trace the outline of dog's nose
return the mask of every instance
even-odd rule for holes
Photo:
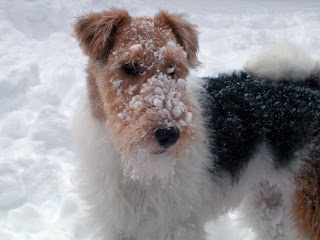
[[[179,138],[180,137],[180,133],[178,129],[174,127],[170,127],[168,128],[159,128],[155,131],[155,135],[158,142],[162,147],[167,148],[175,144]]]

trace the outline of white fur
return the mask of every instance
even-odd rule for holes
[[[233,183],[229,175],[210,176],[206,169],[214,161],[209,158],[209,148],[204,141],[195,142],[190,148],[188,153],[176,160],[172,175],[164,181],[156,178],[145,183],[138,179],[131,178],[126,175],[121,157],[114,146],[104,123],[97,120],[92,116],[88,96],[85,94],[74,117],[73,131],[76,150],[81,161],[81,169],[84,185],[84,194],[90,208],[90,214],[104,240],[196,240],[205,240],[204,224],[209,218],[213,218],[232,208],[239,206],[243,216],[242,221],[250,225],[260,240],[298,240],[297,235],[290,217],[292,198],[295,188],[293,177],[298,165],[296,161],[285,169],[275,168],[273,162],[273,156],[264,144],[260,146],[255,155],[241,174],[238,183]],[[288,45],[278,45],[264,50],[246,64],[246,70],[258,77],[276,81],[286,79],[296,80],[304,78],[314,71],[315,61],[308,57],[300,51]],[[192,102],[197,104],[194,94],[199,86],[197,79],[189,79],[188,94]],[[203,124],[198,112],[196,123],[201,129]],[[271,204],[273,200],[278,204]],[[202,131],[210,131],[209,128]]]
[[[294,181],[294,177],[299,167],[301,159],[304,159],[308,149],[303,149],[295,153],[295,158],[290,165],[284,168],[275,168],[273,156],[267,148],[265,144],[262,144],[241,177],[237,188],[234,194],[240,198],[241,193],[245,192],[247,194],[242,194],[244,199],[241,205],[240,210],[242,223],[247,224],[252,227],[259,240],[302,240],[296,230],[292,219],[291,212],[296,186]],[[319,74],[319,65],[315,60],[308,56],[301,50],[289,44],[284,43],[267,47],[250,59],[244,69],[254,76],[272,81],[287,80],[295,81],[302,80],[313,74]]]
[[[274,81],[285,80],[290,80],[294,81],[303,80],[311,74],[317,69],[317,62],[305,53],[300,49],[292,45],[285,43],[274,45],[266,47],[260,51],[256,55],[252,56],[246,64],[244,68],[245,70],[254,76]]]
[[[239,209],[241,216],[242,224],[246,224],[251,227],[256,234],[258,240],[297,240],[299,239],[291,217],[291,210],[295,189],[294,176],[298,168],[298,160],[293,162],[291,165],[285,168],[275,168],[272,154],[267,148],[265,144],[262,144],[243,174],[239,183],[239,187],[238,191],[246,193]]]
[[[186,240],[205,239],[204,225],[208,217],[216,215],[215,210],[223,208],[214,202],[222,202],[217,199],[222,193],[211,181],[205,169],[209,163],[208,148],[203,142],[195,142],[188,154],[181,159],[177,159],[172,177],[166,181],[162,181],[155,179],[145,184],[138,180],[125,176],[119,153],[115,149],[104,123],[99,121],[92,117],[88,98],[85,94],[74,117],[73,131],[76,150],[81,161],[81,170],[83,178],[85,198],[90,206],[90,214],[100,231],[101,236],[106,240],[152,240],[174,240],[181,239]]]
[[[294,227],[291,215],[291,210],[295,189],[294,176],[299,164],[299,159],[303,158],[297,155],[303,154],[303,151],[296,153],[296,160],[289,166],[285,168],[275,168],[273,162],[273,156],[264,144],[262,145],[255,155],[241,178],[238,191],[243,192],[247,192],[241,205],[240,210],[242,217],[242,221],[252,227],[259,240],[296,240],[300,239]],[[316,74],[318,67],[317,62],[306,54],[301,50],[290,44],[283,43],[271,46],[265,48],[249,60],[244,69],[254,76],[272,81],[287,80],[296,81],[303,80],[312,74]]]

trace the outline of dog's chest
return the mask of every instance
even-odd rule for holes
[[[132,236],[138,236],[138,239],[145,239],[145,236],[154,236],[154,239],[158,239],[172,226],[176,226],[190,219],[194,219],[197,207],[200,203],[193,194],[192,188],[187,193],[185,186],[179,189],[173,184],[164,185],[158,184],[152,184],[145,186],[141,186],[141,184],[133,181],[125,181],[121,183],[120,189],[122,196],[118,200],[115,205],[112,206],[113,210],[113,216],[116,216],[117,222],[126,223],[127,228],[121,230]],[[124,212],[126,214],[120,214]]]
[[[178,190],[176,184],[165,183],[151,183],[148,185],[142,185],[141,183],[132,181],[124,181],[121,185],[121,190],[126,201],[126,203],[131,207],[131,212],[135,217],[141,221],[145,221],[155,217],[156,216],[157,221],[161,222],[162,220],[167,222],[169,221],[173,221],[178,213],[179,218],[184,217],[188,217],[190,208],[185,206],[191,204],[192,207],[197,205],[195,198],[192,193],[192,191],[182,191],[180,186]],[[164,213],[171,213],[171,218],[162,219],[162,215],[167,215]]]

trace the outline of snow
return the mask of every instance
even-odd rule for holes
[[[145,101],[151,105],[151,107],[155,107],[160,114],[165,120],[166,124],[169,126],[173,125],[178,127],[182,133],[184,127],[187,125],[185,120],[180,119],[177,123],[175,119],[179,118],[184,112],[186,114],[186,118],[190,116],[191,113],[188,110],[186,106],[181,100],[181,90],[184,90],[186,87],[186,80],[180,79],[174,80],[169,76],[161,72],[156,75],[152,76],[147,82],[143,84],[140,93],[148,93],[144,98]],[[137,105],[141,104],[143,97],[139,94],[135,95],[130,102],[129,107],[134,109],[138,107]],[[130,107],[131,102],[135,102],[134,103],[134,107]]]
[[[129,49],[132,51],[133,51],[137,50],[142,49],[142,45],[140,44],[136,44],[132,45]]]
[[[123,81],[124,80],[117,80],[112,82],[113,84],[113,88],[115,89],[119,87]]]
[[[77,182],[77,161],[72,150],[70,135],[71,115],[78,98],[85,85],[85,75],[86,60],[71,33],[71,24],[79,14],[105,9],[111,6],[126,7],[133,16],[154,15],[160,8],[188,14],[189,20],[198,25],[200,33],[200,48],[199,57],[202,65],[192,74],[198,76],[216,75],[218,72],[241,68],[249,57],[264,45],[288,40],[319,60],[320,52],[320,4],[317,0],[301,1],[254,1],[248,0],[230,1],[186,1],[182,0],[172,1],[167,0],[159,1],[138,0],[134,2],[127,0],[118,1],[88,0],[53,1],[49,0],[23,0],[19,1],[1,0],[0,8],[0,152],[0,240],[46,240],[50,239],[69,240],[93,239],[92,230],[86,223],[85,206],[78,195]],[[251,231],[237,225],[235,212],[219,218],[219,222],[208,224],[209,240],[229,240],[233,239],[248,240],[253,238]],[[180,122],[181,126],[191,121],[192,115],[186,114],[185,123]],[[157,97],[154,106],[163,107]],[[183,107],[177,107],[174,111],[177,116]],[[162,92],[156,89],[155,96],[161,96]],[[121,82],[115,82],[114,88],[120,87]],[[147,20],[144,27],[152,27]],[[178,84],[183,88],[186,84],[182,81]],[[133,50],[139,49],[138,45],[132,46]]]

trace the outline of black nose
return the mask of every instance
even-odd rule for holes
[[[168,128],[160,128],[155,131],[155,135],[158,142],[162,147],[167,148],[175,144],[179,138],[180,137],[180,133],[178,129],[174,127],[170,127]]]

